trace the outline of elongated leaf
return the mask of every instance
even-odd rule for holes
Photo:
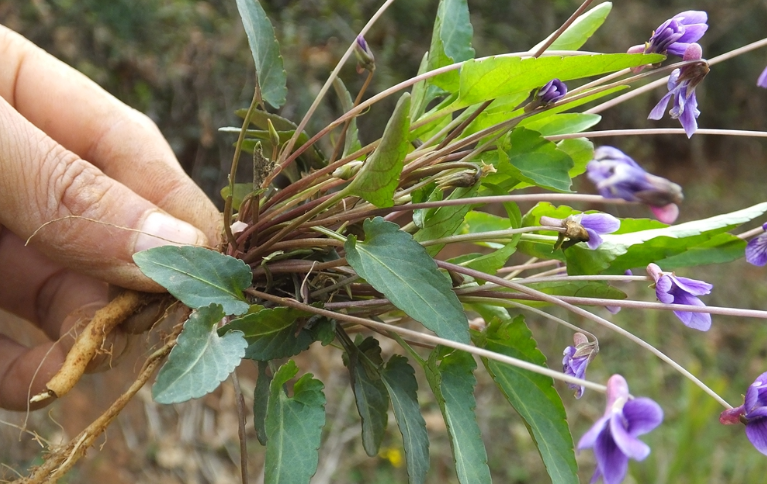
[[[267,373],[268,366],[268,362],[264,361],[257,361],[258,371],[258,377],[254,391],[254,401],[253,405],[254,419],[254,426],[258,440],[261,445],[266,445],[267,440],[265,424],[272,377]]]
[[[361,144],[359,140],[359,136],[357,127],[356,118],[352,118],[346,131],[344,141],[343,157],[355,152],[361,148]],[[345,113],[349,111],[353,108],[353,100],[348,90],[343,82],[340,78],[336,77],[333,82],[333,86],[336,93],[339,98],[342,110]]]
[[[460,90],[459,99],[447,109],[452,111],[499,97],[524,92],[528,92],[535,88],[540,87],[555,78],[565,81],[604,74],[635,66],[657,63],[664,59],[662,55],[626,54],[600,54],[591,56],[547,57],[521,59],[517,57],[496,57],[479,60],[469,60],[464,63],[460,72]]]
[[[543,136],[551,136],[581,132],[597,124],[601,120],[601,116],[596,114],[576,113],[564,113],[545,117],[537,118],[528,122],[521,121],[519,125],[529,130],[537,131]]]
[[[400,230],[398,225],[378,217],[366,220],[363,225],[366,237],[365,241],[358,243],[355,236],[349,236],[344,246],[347,254],[347,260],[353,269],[377,290],[383,293],[394,305],[441,337],[461,342],[469,342],[468,323],[460,302],[451,287],[449,280],[439,272],[433,259],[426,253],[425,249],[408,234]]]
[[[419,484],[424,482],[429,468],[429,442],[425,423],[417,399],[417,383],[413,369],[404,356],[394,355],[390,359],[381,375],[389,394],[399,429],[402,435],[407,464],[407,470],[410,484]]]
[[[278,108],[285,103],[287,91],[286,82],[286,74],[283,67],[283,61],[279,51],[279,46],[272,25],[258,0],[237,0],[237,6],[247,35],[248,41],[254,61],[261,93],[262,99],[270,104],[273,108]]]
[[[218,330],[220,335],[232,330],[241,331],[248,344],[245,356],[250,359],[264,361],[293,356],[307,349],[315,339],[311,331],[305,327],[298,328],[299,320],[305,322],[310,313],[287,307],[275,307],[248,314],[233,321]]]
[[[265,484],[299,484],[308,483],[316,471],[318,462],[318,450],[321,439],[322,428],[325,423],[325,412],[324,408],[326,401],[323,392],[324,385],[309,373],[302,376],[293,386],[293,397],[286,396],[283,386],[297,374],[298,369],[292,359],[277,371],[271,383],[266,420],[266,432],[267,438],[264,477]]]
[[[572,274],[613,273],[622,273],[627,269],[643,267],[652,262],[686,253],[697,246],[708,249],[698,253],[704,256],[699,260],[694,258],[695,252],[689,252],[686,258],[675,259],[675,267],[681,267],[681,264],[699,264],[708,260],[713,248],[709,242],[717,236],[737,226],[754,219],[767,212],[767,202],[738,211],[709,218],[667,227],[615,235],[610,234],[603,236],[604,242],[594,251],[575,246],[565,251],[568,264],[568,272]],[[718,238],[716,242],[732,247],[733,238]]]
[[[454,235],[461,226],[465,216],[471,208],[471,204],[462,204],[464,205],[447,206],[429,210],[424,217],[423,228],[414,234],[414,239],[419,242],[423,242],[428,240],[432,240]],[[453,191],[448,198],[448,200],[469,198],[474,197],[479,188],[479,184],[475,184],[474,186],[466,188],[459,188]],[[434,256],[443,248],[445,244],[437,244],[426,248],[428,254]]]
[[[567,153],[558,149],[554,143],[543,138],[538,132],[519,127],[512,131],[508,139],[510,146],[506,151],[508,158],[508,163],[500,163],[496,168],[501,175],[506,175],[545,188],[561,191],[569,191],[571,183],[569,172],[575,165]]]
[[[362,421],[362,438],[363,446],[367,454],[372,457],[377,455],[385,434],[388,421],[389,395],[378,368],[382,365],[381,351],[378,341],[371,337],[367,337],[362,341],[355,344],[356,348],[349,348],[348,352],[344,354],[344,363],[350,372],[351,384],[355,395],[356,405]]]
[[[378,207],[389,207],[393,205],[393,196],[399,182],[399,178],[403,168],[403,162],[409,148],[408,134],[410,123],[409,113],[410,107],[410,94],[405,92],[399,100],[392,116],[386,126],[381,142],[372,155],[367,159],[357,175],[347,188],[348,193],[360,196]]]
[[[144,274],[165,288],[174,296],[190,308],[197,309],[214,304],[221,304],[226,314],[242,314],[248,310],[249,305],[244,299],[243,290],[250,286],[252,279],[251,269],[242,261],[226,255],[200,247],[184,246],[163,246],[135,253],[133,259]]]
[[[487,454],[476,419],[475,411],[476,403],[473,392],[476,380],[473,374],[476,364],[472,356],[467,353],[438,346],[431,354],[425,369],[428,382],[438,402],[449,433],[458,479],[461,484],[482,484],[492,482],[487,462]]]
[[[171,351],[167,361],[160,371],[152,389],[153,398],[160,404],[177,403],[200,397],[216,389],[219,385],[239,364],[244,355],[247,344],[241,332],[231,332],[220,338],[213,327],[226,315],[220,305],[212,305],[195,311],[186,322],[175,347]]]
[[[428,61],[428,71],[455,63],[474,58],[474,50],[471,46],[473,30],[470,20],[467,0],[440,0],[434,27]],[[459,77],[457,72],[448,72],[432,78],[429,82],[444,89],[453,92],[458,88]]]
[[[612,7],[612,3],[606,2],[593,8],[577,19],[571,24],[559,38],[557,38],[547,50],[578,50],[596,31],[604,22]],[[531,52],[535,52],[549,39],[548,38],[531,49]]]
[[[484,365],[503,394],[523,419],[540,454],[553,484],[575,484],[579,483],[572,439],[561,399],[553,386],[553,380],[549,377],[483,358]],[[491,351],[545,366],[545,356],[536,348],[536,343],[526,325],[522,316],[518,316],[511,322],[492,321],[485,334],[473,333],[475,344]]]

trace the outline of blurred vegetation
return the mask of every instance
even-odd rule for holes
[[[121,100],[151,116],[168,139],[183,166],[215,201],[226,179],[234,138],[217,132],[218,127],[238,124],[233,111],[248,104],[253,84],[252,61],[234,0],[32,0],[28,2],[0,0],[0,21],[83,72]],[[742,428],[719,426],[717,404],[656,359],[607,333],[597,331],[603,352],[590,368],[589,378],[603,382],[612,372],[626,375],[633,394],[653,396],[666,410],[666,424],[645,438],[654,451],[645,463],[632,463],[628,482],[691,483],[710,482],[761,483],[767,470],[767,459],[749,445]],[[616,144],[652,171],[684,185],[687,200],[682,208],[682,221],[733,210],[764,200],[767,171],[764,140],[696,135],[691,141],[678,135],[599,140],[605,144]],[[767,330],[762,321],[714,316],[714,330],[703,335],[683,327],[671,314],[624,310],[613,320],[650,341],[698,375],[736,405],[750,382],[767,368]],[[262,2],[276,27],[289,79],[289,99],[281,114],[298,122],[348,44],[381,2],[370,0],[271,0]],[[762,0],[617,1],[606,24],[584,48],[591,51],[621,52],[646,40],[656,26],[680,10],[707,10],[710,27],[701,44],[708,59],[760,38],[767,23],[767,5]],[[569,0],[470,0],[477,56],[525,50],[555,29],[580,3]],[[756,77],[767,62],[767,52],[756,51],[714,67],[698,91],[701,127],[767,130],[767,91],[755,88]],[[366,37],[377,58],[377,71],[368,96],[413,75],[429,43],[438,0],[401,0],[395,3]],[[499,483],[549,482],[522,422],[512,413],[485,374],[478,372],[478,417],[487,442],[490,467]],[[390,451],[377,459],[365,458],[356,433],[349,439],[329,428],[344,452],[325,482],[405,483],[405,469],[398,465],[398,432],[390,431]],[[707,304],[765,309],[765,271],[739,261],[727,266],[682,271],[682,275],[713,281],[716,287]],[[599,129],[676,126],[676,121],[649,122],[645,117],[663,93],[654,91],[604,113]],[[589,392],[578,402],[560,385],[576,440],[603,411],[603,396]],[[454,482],[448,442],[438,423],[430,422],[432,467],[429,483]],[[571,341],[568,332],[532,317],[527,320],[554,369],[558,367],[561,350]],[[328,407],[333,425],[355,425],[354,409],[341,404],[345,378],[332,378],[328,385]],[[393,103],[382,102],[360,120],[363,141],[378,138]],[[331,95],[308,126],[313,133],[340,113],[337,102]],[[354,94],[362,83],[350,61],[341,76]],[[591,452],[579,456],[585,483],[594,468]],[[653,301],[653,291],[636,287],[633,296]],[[648,216],[643,212],[625,208],[614,212],[619,215]],[[423,392],[424,406],[433,406]],[[579,190],[593,190],[582,182]],[[252,454],[261,450],[251,443]]]

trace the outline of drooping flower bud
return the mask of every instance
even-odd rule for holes
[[[701,38],[708,28],[706,12],[700,11],[685,11],[676,15],[659,26],[645,45],[644,52],[648,54],[652,53],[671,54],[679,56],[683,55],[690,44],[697,42]]]
[[[375,58],[366,41],[362,35],[358,35],[355,42],[354,49],[354,53],[358,61],[357,68],[358,73],[362,73],[364,70],[373,71],[375,70]]]
[[[566,229],[559,232],[557,241],[554,246],[554,250],[559,248],[566,249],[580,242],[586,242],[590,249],[597,249],[602,242],[600,235],[607,234],[614,232],[620,227],[620,220],[608,214],[600,213],[595,213],[591,214],[583,214],[571,215],[564,219],[560,219],[544,216],[541,217],[540,221],[542,225]]]
[[[568,90],[566,84],[560,80],[555,78],[533,93],[533,100],[524,107],[524,112],[530,112],[542,106],[546,106],[554,103],[562,99],[566,95]]]
[[[597,341],[589,342],[587,336],[579,332],[573,335],[574,346],[567,346],[563,353],[563,372],[567,375],[573,376],[577,378],[584,379],[586,370],[589,363],[595,357],[599,350]],[[568,383],[568,387],[576,391],[575,398],[581,398],[585,390],[584,386]]]

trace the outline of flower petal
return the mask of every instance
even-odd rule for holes
[[[594,452],[596,457],[598,468],[602,475],[605,484],[618,484],[623,481],[627,471],[628,465],[628,458],[617,445],[608,429],[607,429],[598,436],[594,445]]]
[[[660,207],[650,206],[650,208],[656,217],[659,221],[668,224],[672,224],[677,218],[679,214],[679,209],[677,205],[673,203]]]
[[[757,85],[758,87],[767,88],[767,68],[765,68],[760,75],[757,81]]]
[[[764,233],[748,242],[745,252],[746,261],[753,265],[761,267],[762,266],[767,265],[767,233]]]
[[[690,328],[702,331],[708,331],[711,326],[711,317],[709,313],[697,313],[675,310],[674,313],[683,323]],[[706,305],[696,297],[681,291],[678,291],[675,295],[674,303],[700,307],[704,307]]]
[[[628,422],[628,426],[627,430],[630,435],[637,436],[650,432],[662,423],[664,415],[663,411],[659,405],[651,399],[642,397],[630,400],[624,405],[623,414]]]
[[[658,300],[666,304],[670,304],[674,302],[674,296],[670,293],[673,287],[673,282],[671,278],[668,274],[662,274],[656,281],[656,296]]]
[[[593,214],[583,214],[580,222],[583,227],[587,229],[591,229],[601,234],[606,234],[614,232],[620,228],[621,221],[614,216],[604,213],[595,213]]]
[[[651,111],[649,115],[647,119],[658,120],[662,119],[665,112],[667,106],[672,96],[672,91],[666,93]]]
[[[767,418],[761,418],[749,423],[746,426],[746,434],[749,440],[756,449],[763,454],[767,455]]]
[[[695,296],[710,294],[713,285],[702,281],[684,277],[672,276],[671,277],[676,286],[683,290],[683,291]]]
[[[620,450],[624,454],[628,457],[638,460],[644,460],[650,453],[650,449],[648,445],[628,433],[622,422],[620,415],[614,415],[610,422],[610,430],[615,444]]]
[[[605,428],[609,420],[609,416],[603,416],[582,436],[578,443],[577,448],[579,450],[590,448],[594,446],[597,439],[600,434]]]
[[[708,18],[707,16],[707,12],[703,11],[689,10],[681,12],[672,18],[678,21],[685,26],[693,24],[697,24],[706,23]]]
[[[593,250],[598,248],[602,243],[603,241],[598,232],[592,229],[586,228],[584,227],[589,236],[589,240],[587,242],[588,247]]]

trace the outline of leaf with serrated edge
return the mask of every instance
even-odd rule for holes
[[[390,359],[381,374],[384,383],[388,391],[398,426],[402,435],[410,484],[418,484],[423,483],[429,468],[429,442],[425,423],[417,399],[417,383],[413,369],[404,356],[394,355]]]
[[[279,51],[279,46],[271,23],[258,0],[235,0],[247,35],[248,41],[254,61],[261,93],[262,99],[275,108],[279,108],[285,103],[287,91],[286,82],[286,73],[283,67],[283,61]]]
[[[403,166],[404,160],[409,148],[408,133],[410,125],[409,113],[410,109],[410,93],[404,93],[400,98],[391,117],[388,122],[380,143],[373,153],[365,162],[357,175],[346,189],[347,193],[359,196],[378,207],[391,207],[393,203],[393,196],[398,185]]]
[[[248,265],[242,261],[220,253],[200,247],[186,246],[162,246],[133,254],[133,259],[144,274],[165,288],[174,296],[190,308],[197,309],[214,304],[222,305],[226,314],[241,314],[247,311],[249,306],[244,300],[243,290],[250,286],[252,281],[252,272]]]
[[[381,361],[379,342],[372,337],[368,337],[356,345],[358,349],[351,349],[351,353],[345,353],[344,363],[348,368],[357,408],[362,421],[362,436],[363,446],[367,454],[372,457],[377,455],[385,434],[388,421],[389,395],[379,372],[373,365],[379,365]],[[366,358],[373,361],[364,361]]]
[[[475,412],[476,402],[474,396],[474,388],[476,380],[473,374],[476,364],[472,356],[468,353],[438,346],[431,354],[429,360],[424,369],[430,386],[438,402],[449,433],[458,479],[461,484],[483,484],[492,482],[487,462],[487,454],[477,422]]]
[[[566,413],[560,397],[554,388],[552,378],[491,360],[482,357],[484,365],[503,394],[523,419],[554,484],[578,484],[577,470],[572,439],[566,419]],[[497,353],[531,362],[545,367],[545,357],[537,348],[536,344],[521,315],[510,322],[491,321],[486,333],[472,333],[476,345]]]
[[[219,385],[239,364],[244,355],[247,343],[240,332],[231,332],[220,338],[213,327],[226,315],[219,304],[197,309],[184,324],[184,328],[178,338],[176,346],[172,349],[167,361],[160,371],[152,388],[152,393],[156,402],[166,404],[177,403],[200,397],[216,389]]]
[[[266,431],[267,439],[264,475],[264,484],[297,484],[308,483],[316,471],[318,462],[318,451],[321,440],[322,429],[325,423],[325,398],[323,391],[324,385],[309,373],[302,376],[293,386],[293,397],[288,397],[282,387],[297,374],[298,368],[292,360],[280,367],[274,376],[270,386],[270,392],[266,420]]]
[[[241,331],[249,345],[246,351],[246,358],[265,361],[293,356],[308,348],[314,339],[310,331],[303,329],[297,333],[295,324],[298,318],[307,317],[312,313],[286,307],[276,307],[262,310],[242,317],[233,321],[219,329],[219,333],[223,334],[231,330]]]
[[[459,300],[453,291],[449,280],[438,271],[436,264],[421,245],[414,241],[412,236],[400,230],[398,225],[378,217],[366,220],[363,225],[366,236],[365,242],[357,242],[356,237],[350,235],[344,246],[347,254],[347,260],[354,270],[377,290],[383,293],[394,305],[441,337],[460,342],[469,342],[468,322]]]
[[[268,362],[264,361],[257,361],[258,371],[258,377],[254,391],[254,401],[253,405],[254,421],[254,426],[258,440],[262,445],[266,445],[267,441],[265,425],[270,388],[272,378],[267,372],[268,366]]]

